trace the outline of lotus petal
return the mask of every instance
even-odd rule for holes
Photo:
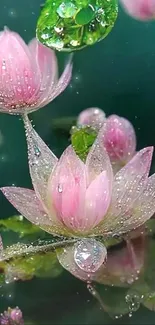
[[[88,154],[86,161],[86,165],[88,172],[88,181],[90,185],[91,181],[95,179],[97,175],[98,175],[104,171],[106,171],[109,182],[110,187],[112,187],[113,175],[112,169],[111,165],[110,160],[106,151],[104,147],[103,142],[102,136],[103,132],[102,127],[97,138]]]
[[[64,235],[66,236],[68,233],[65,227],[61,227],[52,220],[46,213],[41,203],[33,190],[23,188],[15,187],[3,187],[1,189],[3,193],[10,202],[20,213],[21,214],[31,222],[46,231],[53,234]]]
[[[24,118],[24,120],[26,131],[26,135],[28,151],[29,163],[29,168],[33,186],[36,193],[38,197],[42,202],[44,205],[44,207],[47,211],[47,185],[49,177],[54,167],[58,160],[57,158],[44,142],[33,128],[30,121],[26,115]]]

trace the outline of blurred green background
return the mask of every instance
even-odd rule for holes
[[[31,115],[37,131],[49,145],[54,152],[59,155],[66,146],[68,141],[63,133],[59,135],[52,131],[52,118],[56,118],[71,115],[76,115],[85,108],[94,106],[102,108],[108,115],[114,113],[124,116],[132,122],[136,129],[138,144],[138,148],[155,144],[155,27],[155,23],[142,23],[131,19],[120,8],[117,22],[111,34],[103,41],[93,46],[76,53],[74,57],[74,68],[72,81],[66,91],[47,107]],[[155,324],[155,313],[141,308],[131,319],[127,316],[122,320],[112,320],[102,311],[97,303],[88,293],[85,285],[64,271],[62,276],[53,280],[41,280],[35,279],[30,282],[13,284],[0,288],[0,312],[9,306],[18,306],[22,309],[26,319],[30,319],[28,323],[45,324],[120,324]],[[31,187],[31,183],[28,171],[25,136],[21,118],[0,114],[0,130],[2,140],[0,144],[0,186],[15,184],[16,186]],[[17,31],[27,42],[35,36],[35,27],[42,0],[0,0],[0,26],[1,30],[6,25],[11,29]],[[0,218],[7,217],[15,213],[13,207],[1,196],[1,210]],[[58,53],[61,70],[66,57],[64,54]]]

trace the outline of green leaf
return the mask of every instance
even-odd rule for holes
[[[56,277],[60,275],[62,271],[62,268],[59,263],[56,256],[55,249],[57,247],[61,247],[75,242],[75,240],[57,242],[53,243],[45,243],[37,246],[18,243],[0,251],[0,282],[2,277],[3,282],[4,278],[7,283],[11,282],[15,280],[28,280],[33,278],[34,276],[39,277]]]
[[[4,231],[10,231],[10,230],[14,232],[18,233],[21,238],[27,235],[38,234],[40,235],[45,233],[40,229],[40,228],[34,225],[28,221],[24,218],[22,218],[24,217],[20,215],[18,216],[13,216],[6,219],[0,219],[0,228]]]
[[[82,1],[74,0],[74,3],[70,0],[66,0],[63,2],[60,0],[53,1],[51,0],[46,0],[44,6],[41,11],[37,24],[36,32],[38,40],[45,45],[55,50],[71,52],[77,50],[81,49],[89,45],[91,45],[105,38],[109,33],[113,27],[117,17],[118,9],[118,0],[113,0],[108,1],[106,0],[98,1],[90,0],[88,3],[88,0],[80,0]],[[87,6],[89,2],[90,7]]]
[[[62,272],[62,268],[57,259],[56,253],[54,248],[64,246],[68,244],[69,246],[70,242],[75,242],[74,241],[64,241],[53,243],[45,243],[42,245],[37,246],[18,243],[9,247],[5,249],[0,252],[0,283],[5,281],[8,283],[17,280],[31,280],[34,276],[42,278],[51,277],[55,277],[59,276]]]
[[[18,258],[13,261],[10,261],[10,263],[6,263],[4,267],[5,278],[7,282],[11,282],[14,280],[29,280],[35,277],[33,276],[46,278],[47,277],[56,277],[60,275],[62,271],[62,268],[59,263],[56,256],[55,252],[47,252],[45,253],[40,253],[29,256],[25,256],[21,258]]]
[[[85,161],[86,158],[90,149],[94,142],[97,136],[97,132],[93,129],[90,127],[85,127],[78,129],[79,128],[74,128],[71,136],[71,142],[74,149],[76,153],[81,159],[81,160]]]

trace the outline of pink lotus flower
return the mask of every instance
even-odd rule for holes
[[[23,216],[49,233],[64,236],[76,237],[77,241],[74,247],[75,253],[75,259],[78,266],[86,271],[90,270],[93,272],[101,266],[106,258],[106,247],[101,243],[95,240],[95,236],[103,236],[104,241],[108,236],[122,235],[144,224],[152,216],[155,211],[155,174],[148,178],[152,157],[153,147],[147,147],[137,153],[126,166],[121,169],[114,177],[110,161],[103,144],[102,135],[102,128],[87,157],[85,164],[78,157],[70,145],[58,160],[46,145],[32,127],[30,121],[25,116],[25,124],[27,137],[29,160],[29,168],[34,190],[15,187],[4,187],[1,189],[6,197]],[[89,252],[85,258],[84,252]]]
[[[58,65],[54,51],[47,48],[34,39],[27,45],[17,33],[5,29],[4,31],[0,33],[0,64],[1,68],[0,79],[0,112],[15,114],[23,114],[24,112],[29,113],[35,111],[51,102],[55,98],[67,87],[71,78],[72,70],[72,65],[70,61],[67,65],[60,79],[58,79]]]
[[[134,129],[132,125],[127,119],[120,117],[116,115],[110,115],[106,120],[104,124],[103,133],[103,137],[104,145],[110,158],[112,164],[115,169],[119,169],[120,167],[125,165],[134,155],[136,152],[136,137]]]
[[[130,16],[143,21],[151,20],[155,18],[155,0],[121,0],[121,2],[126,11]]]

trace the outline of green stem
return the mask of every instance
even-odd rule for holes
[[[72,240],[66,240],[58,241],[54,243],[44,245],[40,246],[31,246],[33,245],[22,247],[22,246],[18,248],[18,246],[15,250],[15,246],[12,252],[10,253],[10,257],[6,252],[2,250],[0,254],[0,262],[9,261],[18,257],[22,257],[28,255],[32,255],[36,253],[45,253],[51,251],[55,251],[55,249],[64,247],[70,245],[74,244],[77,241],[74,239],[70,239]],[[5,255],[6,253],[6,257]],[[13,246],[12,247],[13,249]]]

